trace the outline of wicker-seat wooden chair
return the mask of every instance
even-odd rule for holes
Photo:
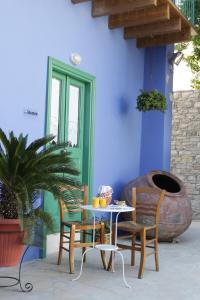
[[[94,243],[87,241],[87,236],[92,236],[93,224],[92,220],[88,220],[87,211],[80,208],[80,200],[75,199],[71,199],[70,203],[66,205],[62,198],[59,202],[60,206],[60,239],[58,259],[57,264],[60,265],[62,257],[62,250],[68,251],[69,255],[69,261],[70,273],[74,273],[74,248],[82,248],[82,254],[86,249],[88,247],[92,247]],[[81,199],[81,204],[86,205],[88,204],[88,187],[83,185],[80,189],[76,188],[72,188],[76,195],[77,190],[82,196]],[[95,245],[99,243],[104,244],[104,223],[102,222],[95,225],[95,229],[100,231],[100,241],[95,243]],[[81,221],[71,221],[65,220],[66,214],[67,213],[68,217],[70,213],[81,213]],[[107,267],[107,265],[104,251],[101,251],[101,256],[104,268],[105,270]],[[76,234],[78,233],[80,236],[77,241]],[[69,246],[68,248],[64,245],[68,244]],[[85,256],[84,259],[85,262]]]
[[[143,188],[132,188],[132,206],[136,208],[131,214],[131,220],[129,221],[119,222],[117,227],[121,231],[126,232],[129,234],[121,237],[126,239],[131,237],[131,244],[116,243],[120,250],[131,250],[131,265],[134,266],[135,264],[135,251],[141,251],[140,259],[140,263],[138,275],[138,278],[142,278],[144,273],[144,269],[146,257],[153,254],[155,257],[155,261],[156,271],[159,271],[158,252],[158,225],[160,213],[160,207],[164,198],[165,191],[161,191],[154,188],[145,187]],[[112,261],[113,255],[111,252],[108,268],[110,271],[112,267]],[[136,241],[136,234],[139,233],[140,237],[140,242]],[[145,200],[141,201],[140,202],[140,194],[145,196]],[[112,234],[113,241],[112,239],[113,245],[115,242],[115,235],[116,234]],[[146,249],[150,247],[153,251],[148,253]],[[153,197],[153,201],[149,202],[149,197]],[[115,224],[113,224],[113,233],[115,232]],[[148,234],[151,230],[150,238],[148,238]]]

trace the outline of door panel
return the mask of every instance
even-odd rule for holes
[[[64,128],[63,123],[65,115],[63,111],[65,110],[65,101],[66,81],[66,77],[61,74],[54,72],[53,71],[51,83],[51,92],[49,104],[48,109],[48,134],[51,134],[55,136],[55,137],[52,143],[58,143],[64,141]],[[55,221],[55,232],[59,232],[59,207],[57,202],[54,198],[51,193],[46,192],[45,195],[45,200],[48,204],[45,209],[48,212],[52,215]]]
[[[65,141],[67,144],[66,149],[61,150],[61,151],[65,150],[69,151],[74,162],[74,166],[78,169],[80,173],[78,179],[82,184],[83,180],[83,162],[84,142],[83,144],[84,136],[84,107],[85,89],[85,85],[82,81],[76,80],[68,76],[62,75],[57,72],[53,72],[52,76],[51,85],[51,95],[49,112],[49,133],[55,135],[54,143],[61,142]],[[55,232],[59,232],[59,209],[58,204],[50,193],[46,193],[45,198],[48,203],[46,210],[50,212],[53,216],[55,220]],[[81,215],[77,214],[68,214],[68,220],[79,219]]]
[[[81,183],[83,182],[83,172],[82,168],[83,164],[83,147],[84,127],[85,129],[84,122],[84,105],[85,91],[85,87],[84,83],[68,77],[67,80],[67,99],[68,99],[67,103],[65,129],[65,139],[67,142],[67,150],[71,153],[71,157],[73,158],[75,166],[79,170],[80,174],[78,178]]]

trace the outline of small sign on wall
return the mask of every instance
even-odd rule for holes
[[[24,114],[25,114],[33,116],[38,116],[38,112],[27,109],[25,111],[24,109]]]

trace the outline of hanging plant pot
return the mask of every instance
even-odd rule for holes
[[[153,90],[149,92],[141,90],[141,92],[139,96],[138,94],[137,101],[137,109],[144,112],[152,110],[157,110],[163,112],[165,112],[167,108],[167,104],[165,96],[157,91],[158,90]]]
[[[24,249],[23,240],[24,233],[21,231],[20,227],[20,223],[18,219],[0,219],[0,267],[5,267],[14,266],[18,264],[22,255],[23,249]]]

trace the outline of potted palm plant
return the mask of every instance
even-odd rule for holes
[[[62,150],[66,145],[63,143],[59,144],[51,143],[54,139],[53,135],[38,139],[28,144],[28,136],[20,134],[17,138],[12,131],[7,136],[0,128],[0,266],[8,266],[15,265],[19,262],[23,249],[23,243],[24,239],[29,244],[33,242],[34,238],[34,227],[45,225],[49,230],[53,230],[53,219],[51,215],[43,211],[42,207],[37,205],[36,200],[40,197],[42,192],[46,191],[52,193],[55,199],[63,198],[67,201],[70,193],[63,193],[63,186],[77,186],[79,184],[73,175],[78,175],[78,171],[74,169],[72,161],[68,152]]]

